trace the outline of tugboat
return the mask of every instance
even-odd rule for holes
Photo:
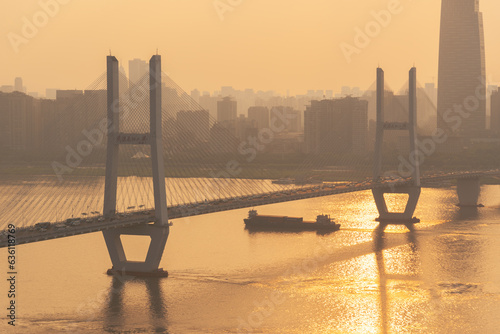
[[[329,215],[318,215],[315,221],[305,221],[300,217],[277,216],[269,215],[258,215],[257,210],[250,210],[247,218],[244,219],[245,226],[249,230],[261,230],[284,231],[307,231],[330,232],[339,230],[341,224],[337,224]]]

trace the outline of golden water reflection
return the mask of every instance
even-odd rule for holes
[[[161,286],[161,279],[155,278],[141,278],[125,277],[119,275],[111,277],[111,285],[108,292],[108,302],[105,306],[105,318],[103,330],[108,333],[120,333],[126,330],[132,324],[129,324],[130,319],[126,317],[129,312],[127,309],[135,301],[126,298],[128,288],[132,286],[141,291],[140,294],[146,294],[148,298],[147,304],[145,305],[149,319],[144,319],[143,327],[149,328],[148,331],[156,333],[168,333],[167,310],[166,304]]]
[[[485,208],[471,210],[457,207],[454,189],[424,189],[415,215],[423,221],[412,230],[399,226],[389,226],[382,231],[374,220],[378,216],[370,191],[258,207],[259,213],[305,217],[309,220],[322,213],[331,214],[342,226],[340,231],[325,235],[308,232],[292,234],[282,233],[249,233],[244,229],[243,218],[248,214],[246,209],[175,220],[161,264],[171,274],[168,279],[156,281],[142,280],[119,280],[105,275],[110,263],[102,235],[98,233],[20,246],[23,255],[19,270],[25,280],[22,287],[23,323],[30,328],[30,333],[58,332],[63,318],[85,333],[163,332],[180,333],[237,333],[241,320],[258,320],[253,333],[319,334],[329,333],[496,333],[500,327],[500,242],[500,187],[486,187]],[[92,322],[77,313],[90,296],[92,301],[105,300],[102,307],[91,308]],[[261,304],[277,291],[284,301],[270,310]],[[141,244],[133,242],[128,251],[141,251]],[[251,317],[254,311],[268,314],[259,318]],[[57,291],[54,290],[54,273],[58,274]],[[99,291],[107,291],[102,299]]]

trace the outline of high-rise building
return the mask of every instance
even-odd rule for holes
[[[486,125],[486,94],[484,85],[485,75],[485,56],[482,12],[479,11],[479,0],[442,0],[439,63],[437,121],[437,126],[451,134],[469,138],[483,135]],[[461,122],[456,121],[460,118]]]
[[[362,92],[360,88],[361,87],[353,87],[351,90],[351,95],[354,97],[360,97],[362,96]]]
[[[390,91],[384,91],[384,120],[390,122],[407,122],[409,115],[409,97],[407,94],[403,95],[396,95]]]
[[[190,139],[199,142],[203,142],[208,140],[209,136],[210,123],[209,114],[208,110],[182,110],[177,113],[177,123],[179,130],[186,134],[189,134]]]
[[[491,115],[490,126],[491,132],[495,135],[500,135],[500,90],[497,90],[492,92],[491,97]]]
[[[22,92],[26,92],[24,90],[23,84],[23,81],[21,77],[17,77],[15,78],[14,91]]]
[[[49,99],[55,100],[57,96],[56,97],[56,93],[58,89],[57,89],[50,88],[46,89],[46,93],[45,96],[48,100]]]
[[[120,64],[119,71],[119,93],[121,97],[128,89],[129,87],[129,81],[126,74],[124,67],[121,65]]]
[[[162,108],[166,110],[170,118],[171,117],[176,117],[176,114],[181,110],[186,108],[186,104],[182,103],[180,98],[176,89],[165,85],[162,88]]]
[[[237,119],[237,102],[231,99],[231,97],[224,97],[222,101],[218,101],[217,104],[217,122],[233,121]]]
[[[195,89],[191,91],[191,95],[190,95],[193,100],[197,103],[201,102],[200,101],[200,91],[197,89]]]
[[[267,107],[263,106],[253,106],[248,109],[248,117],[249,121],[254,122],[257,129],[269,128],[269,110]]]
[[[229,86],[225,86],[221,87],[221,91],[220,94],[224,96],[234,96],[236,95],[236,91],[233,87]]]
[[[129,86],[131,87],[135,84],[139,83],[141,79],[143,79],[146,74],[149,73],[149,67],[147,62],[143,60],[139,59],[134,59],[129,61]]]
[[[209,145],[212,153],[233,153],[237,152],[237,149],[240,142],[235,135],[236,130],[235,129],[236,121],[232,121],[234,122],[230,122],[229,127],[222,123],[216,123],[210,128]],[[234,124],[234,127],[230,126]]]
[[[75,105],[75,107],[80,108],[79,112],[84,115],[80,115],[80,125],[85,128],[88,129],[95,127],[98,122],[107,117],[107,90],[85,90],[84,95],[82,99],[82,106]]]
[[[251,121],[246,117],[242,114],[241,113],[235,122],[235,135],[238,140],[241,141],[247,140],[250,137],[256,137],[258,134],[258,130],[254,122]]]
[[[60,125],[62,128],[60,141],[70,144],[74,142],[79,134],[78,130],[81,126],[81,117],[84,112],[83,103],[83,90],[56,90],[56,104],[57,112],[61,118]]]
[[[436,128],[437,110],[437,90],[434,84],[426,84],[426,88],[417,87],[417,126],[420,130],[419,135],[430,135],[434,132]]]
[[[0,86],[0,92],[6,93],[10,93],[14,91],[14,86],[10,85],[4,85]]]
[[[213,119],[217,119],[217,107],[218,97],[214,96],[210,96],[210,93],[206,92],[205,91],[201,97],[200,95],[199,102],[200,106],[204,109],[209,111],[210,117]]]
[[[347,97],[331,100],[311,101],[311,105],[309,105],[304,113],[304,141],[306,153],[316,154],[357,153],[363,153],[366,151],[368,127],[368,102],[358,98]]]
[[[56,93],[56,99],[59,101],[64,101],[71,100],[82,97],[83,95],[83,91],[81,90],[57,90]]]
[[[341,95],[344,97],[350,95],[351,95],[351,87],[347,86],[342,86],[341,91]]]
[[[271,108],[270,115],[270,121],[272,126],[283,130],[281,131],[292,132],[301,132],[302,128],[302,114],[299,110],[295,110],[291,107],[280,106],[276,106]]]
[[[11,93],[0,93],[0,151],[4,149],[8,150],[17,151],[38,150],[40,147],[40,128],[41,124],[40,117],[40,105],[39,100],[20,92],[15,92]]]
[[[427,95],[430,101],[435,105],[437,105],[437,90],[434,83],[425,83],[425,92]]]
[[[55,91],[53,99],[41,99],[40,102],[41,124],[41,136],[40,141],[41,151],[48,156],[60,156],[60,152],[64,152],[64,147],[67,143],[61,141],[63,130],[61,124],[61,119],[57,111],[57,103],[55,99]]]

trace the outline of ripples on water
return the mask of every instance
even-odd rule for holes
[[[19,295],[18,299],[19,333],[54,333],[68,331],[86,333],[225,333],[312,333],[498,333],[500,326],[500,218],[500,187],[487,185],[483,190],[483,209],[460,209],[455,206],[456,198],[453,189],[423,189],[416,215],[423,220],[412,233],[401,227],[390,227],[385,231],[378,230],[374,219],[377,215],[370,191],[258,207],[259,213],[298,216],[312,220],[317,214],[328,213],[342,224],[341,231],[321,236],[313,232],[295,233],[250,233],[244,230],[243,219],[247,214],[246,209],[175,220],[161,265],[170,271],[170,278],[159,280],[132,279],[124,281],[104,275],[110,264],[102,236],[98,233],[27,245],[18,246]],[[127,240],[133,251],[140,253],[146,245],[143,241]],[[1,291],[8,290],[2,282]],[[7,258],[3,249],[0,256]],[[5,329],[5,320],[0,328]]]

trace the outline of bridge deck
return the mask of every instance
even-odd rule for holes
[[[386,188],[406,186],[412,184],[411,180],[399,180],[386,180],[376,183],[367,181],[357,184],[338,186],[331,184],[324,184],[320,186],[306,187],[265,194],[228,199],[174,206],[168,207],[168,216],[170,220],[179,218],[252,207],[264,205],[333,195],[368,190],[375,188]],[[53,223],[45,230],[38,229],[34,226],[18,229],[15,234],[17,245],[101,231],[109,229],[150,223],[154,222],[154,211],[149,210],[121,213],[109,219],[99,216],[81,219],[81,223],[77,225],[66,224],[60,222]],[[485,172],[469,172],[430,176],[421,180],[423,184],[452,179],[474,178],[486,175],[497,175],[500,171],[496,170]],[[0,249],[8,246],[7,234],[9,233],[5,230],[0,233]]]

